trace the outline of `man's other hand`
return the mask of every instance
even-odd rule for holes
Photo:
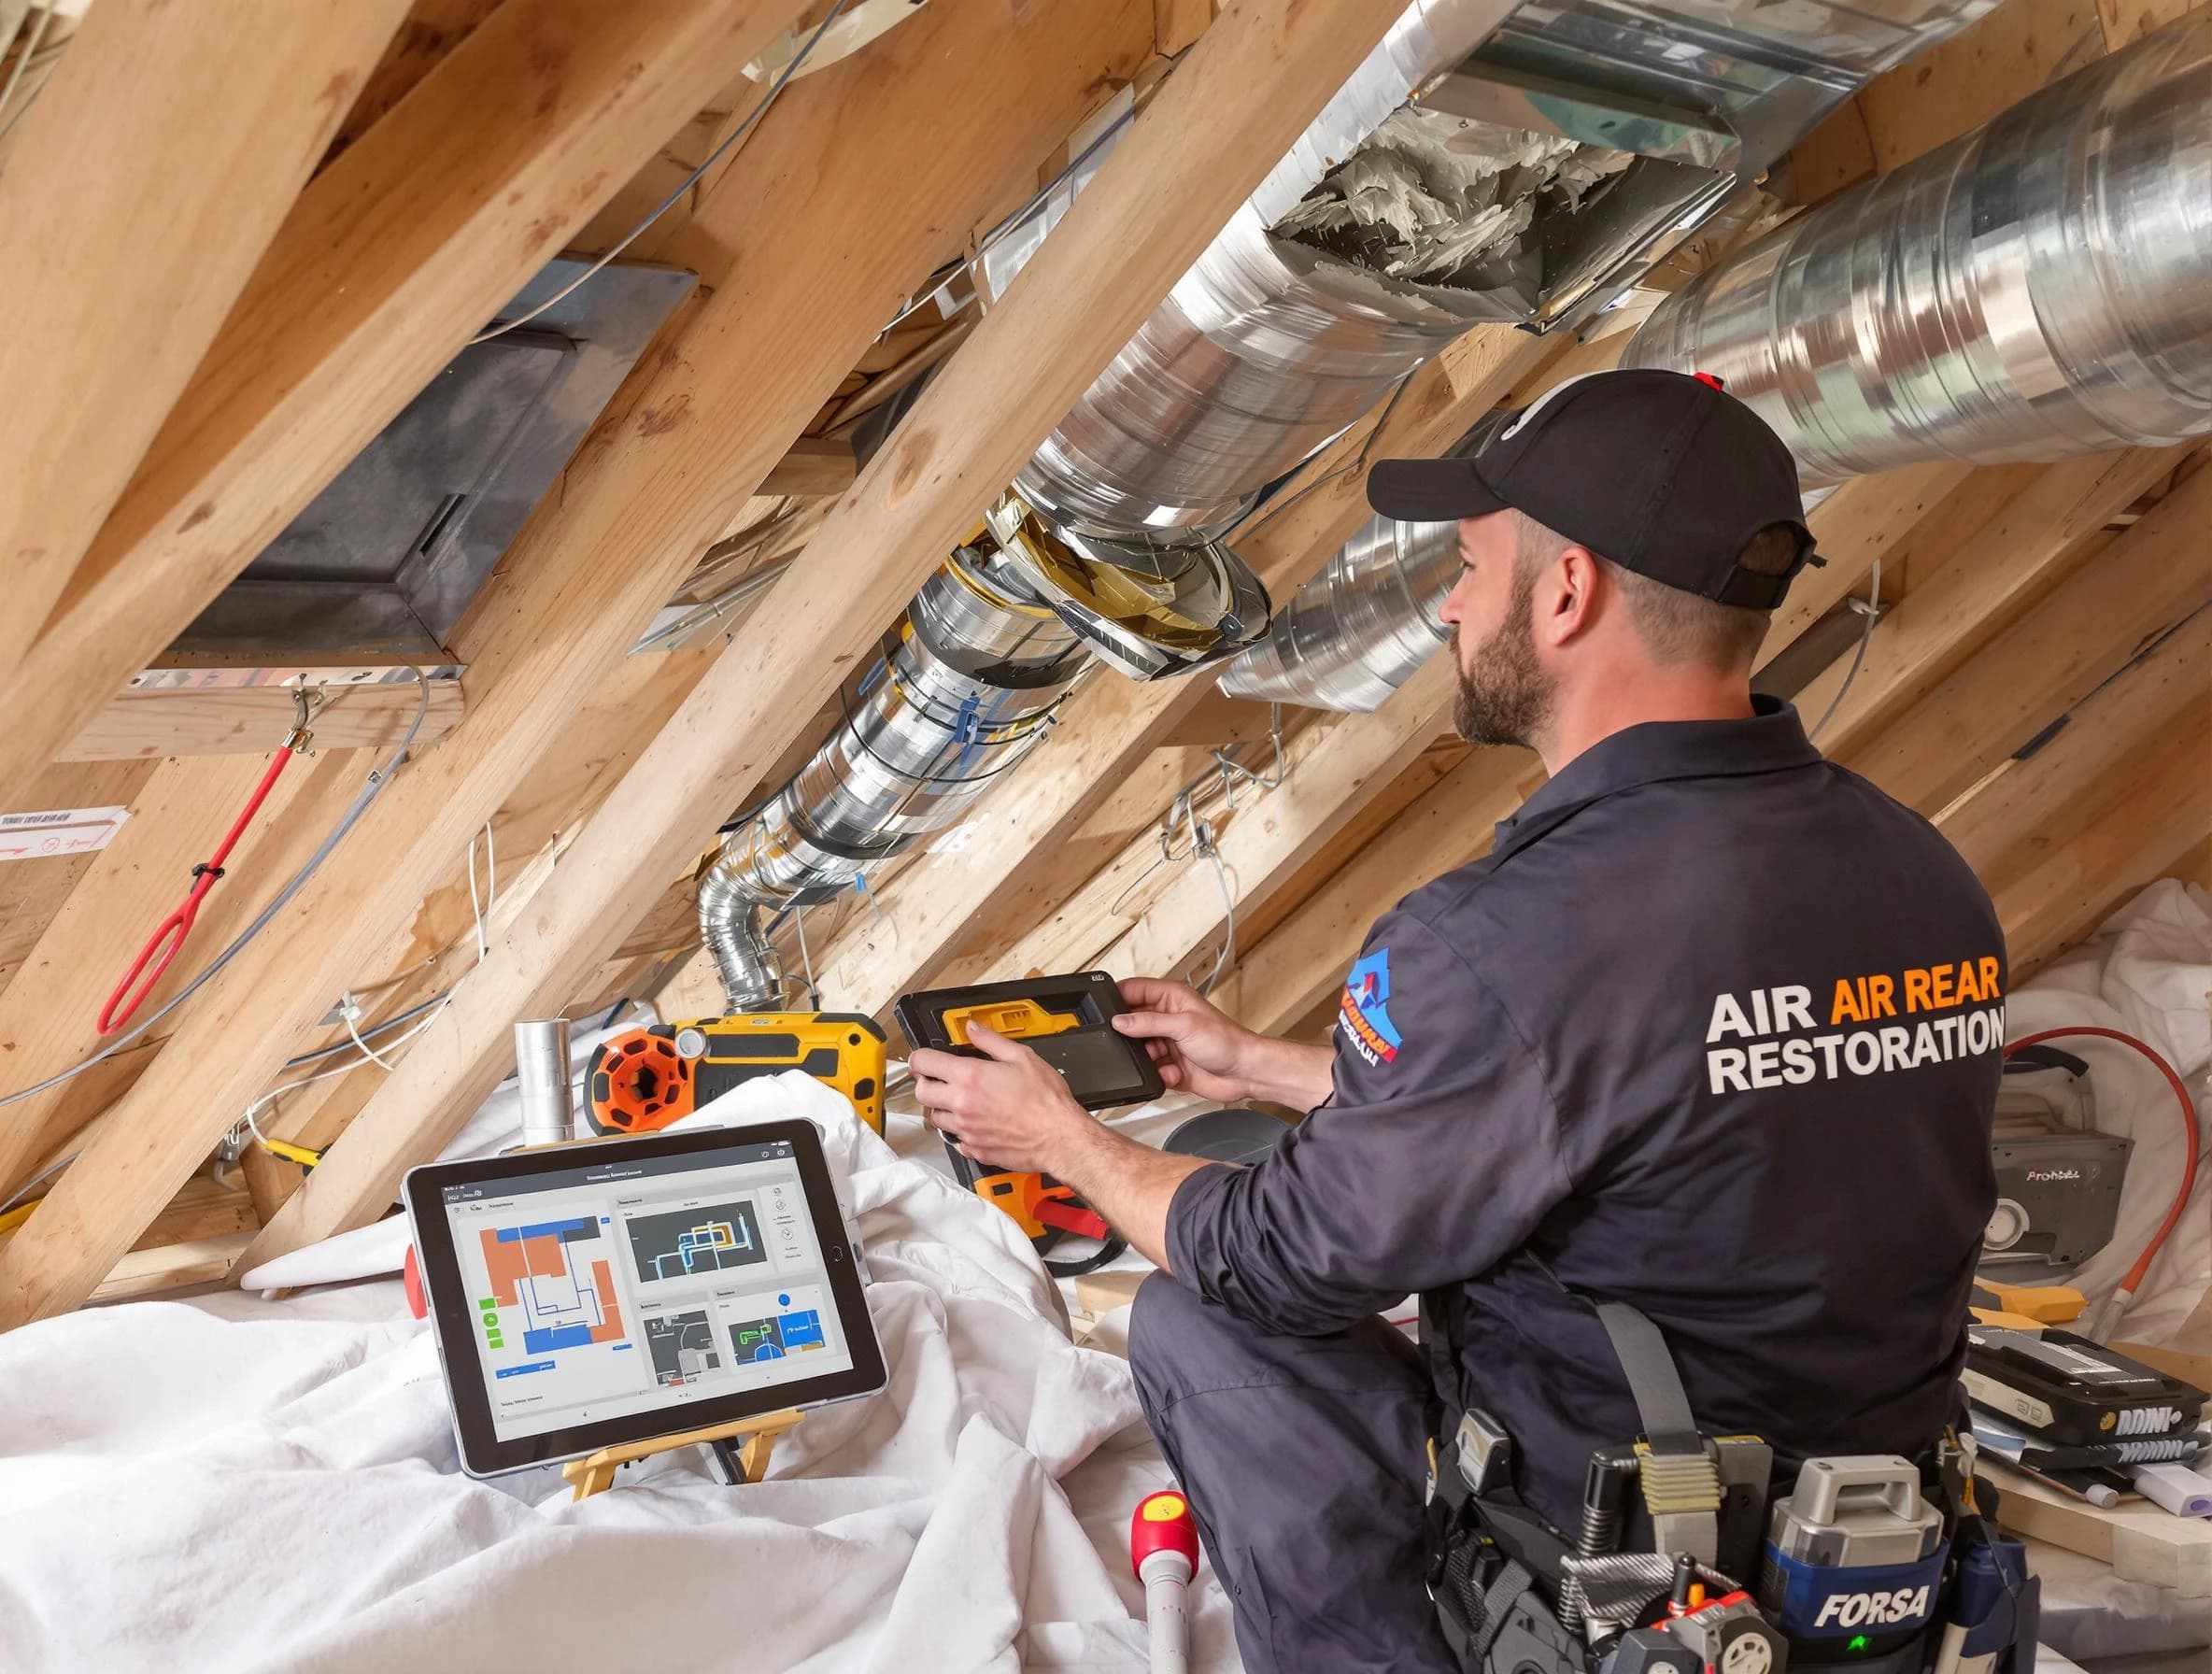
[[[916,1049],[908,1059],[916,1097],[930,1123],[971,1159],[1010,1170],[1066,1174],[1071,1155],[1098,1131],[1098,1124],[1074,1099],[1062,1077],[1028,1046],[971,1021],[968,1027],[969,1043],[986,1055],[982,1058],[933,1049]]]
[[[1133,976],[1117,984],[1127,1011],[1112,1019],[1118,1031],[1142,1040],[1166,1086],[1226,1103],[1246,1100],[1257,1096],[1254,1073],[1256,1061],[1269,1043],[1265,1038],[1233,1021],[1184,982]]]

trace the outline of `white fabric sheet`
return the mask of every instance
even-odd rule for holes
[[[1168,1476],[1141,1429],[1125,1362],[1067,1340],[1063,1303],[1011,1223],[927,1165],[902,1157],[844,1114],[828,1120],[829,1148],[847,1174],[873,1278],[869,1299],[893,1375],[883,1396],[815,1412],[779,1445],[768,1482],[733,1490],[712,1482],[696,1449],[631,1467],[617,1488],[577,1506],[552,1469],[480,1484],[459,1474],[433,1345],[389,1280],[273,1302],[242,1294],[95,1309],[0,1337],[0,1667],[13,1674],[69,1670],[603,1669],[668,1662],[699,1670],[1144,1669],[1141,1596],[1126,1563],[1129,1508]],[[1225,1608],[1199,1596],[1198,1668],[1235,1669]],[[836,1097],[796,1076],[746,1100],[787,1114]]]

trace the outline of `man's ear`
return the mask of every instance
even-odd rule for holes
[[[1563,645],[1586,633],[1595,623],[1599,605],[1598,593],[1606,581],[1600,562],[1586,547],[1569,544],[1547,565],[1531,609],[1535,631],[1550,645]]]

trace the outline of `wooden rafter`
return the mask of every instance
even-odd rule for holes
[[[901,429],[821,529],[815,560],[794,568],[624,781],[611,808],[588,823],[528,917],[461,989],[423,1051],[403,1064],[257,1244],[257,1255],[290,1247],[379,1213],[406,1164],[442,1144],[505,1069],[507,1024],[560,994],[614,948],[672,870],[753,787],[801,725],[1087,387],[1379,35],[1387,19],[1355,0],[1330,0],[1300,8],[1257,5],[1227,12],[1187,56],[1008,293],[921,397]]]
[[[0,659],[0,786],[49,760],[399,412],[610,192],[786,22],[801,0],[673,0],[647,8],[580,7],[560,0],[508,0],[302,192],[82,560],[51,592],[56,610],[19,659]],[[195,16],[189,27],[227,51],[232,43]],[[356,81],[332,92],[341,108]],[[333,7],[349,18],[375,8]]]
[[[246,0],[172,7],[153,0],[105,0],[87,16],[40,97],[17,126],[0,189],[0,558],[8,577],[8,609],[0,615],[0,670],[14,672],[151,444],[405,10],[405,0],[307,0],[275,9]],[[22,785],[70,734],[65,729],[12,752],[0,745],[0,788]]]
[[[794,85],[698,211],[682,250],[712,293],[682,315],[637,368],[567,473],[562,492],[532,518],[454,644],[471,672],[471,706],[462,727],[403,774],[292,906],[196,1001],[163,1052],[0,1256],[0,1325],[75,1306],[271,1074],[277,1061],[455,860],[766,474],[903,296],[942,261],[978,206],[1002,205],[1094,97],[1102,68],[1136,59],[1124,41],[1151,42],[1149,11],[1138,35],[1132,7],[1012,16],[996,8],[929,7],[860,56]],[[835,251],[834,262],[787,260],[805,248]],[[912,135],[927,131],[935,142],[917,153]]]

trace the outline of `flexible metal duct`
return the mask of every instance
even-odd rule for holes
[[[1456,523],[1403,523],[1379,517],[1369,520],[1278,614],[1265,641],[1233,660],[1219,678],[1220,690],[1232,697],[1359,713],[1373,711],[1396,690],[1450,637],[1438,616],[1459,571]]]
[[[870,864],[900,852],[922,834],[952,824],[992,780],[1022,759],[1041,740],[1056,703],[1088,661],[1080,640],[1047,609],[1014,596],[1003,557],[963,547],[916,593],[885,654],[848,702],[848,717],[787,785],[724,840],[722,852],[698,884],[702,932],[734,1009],[764,1009],[781,1002],[784,975],[763,923],[765,914],[826,899],[843,889]]]
[[[2053,459],[2121,446],[2166,444],[2212,429],[2212,14],[2197,13],[2036,93],[1977,132],[1812,211],[1705,275],[1664,304],[1630,342],[1623,364],[1716,372],[1778,430],[1815,482],[1942,457],[1979,462]]]

